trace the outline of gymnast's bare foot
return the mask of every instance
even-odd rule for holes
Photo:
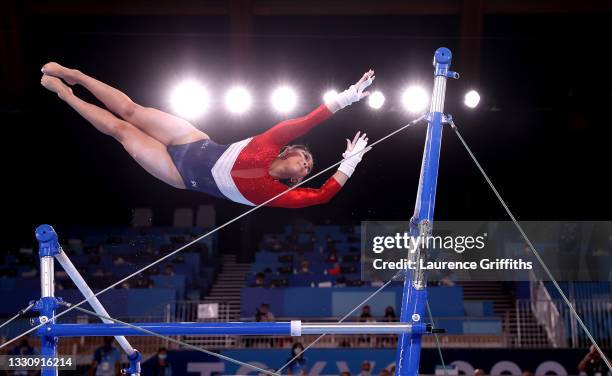
[[[63,66],[55,62],[49,62],[42,67],[41,71],[46,75],[60,78],[64,80],[67,84],[72,85],[76,84],[79,71],[75,69],[70,69]]]
[[[61,99],[65,99],[67,96],[72,94],[72,89],[66,85],[59,78],[51,76],[44,74],[41,79],[41,84],[47,89],[57,94]]]

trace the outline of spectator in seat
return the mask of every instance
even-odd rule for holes
[[[269,241],[269,242],[268,246],[270,250],[275,251],[281,251],[283,247],[283,245],[276,235],[273,235]]]
[[[383,320],[385,322],[398,322],[397,317],[393,306],[388,306],[385,308],[385,312]],[[394,339],[387,336],[381,336],[381,337],[377,339],[380,347],[393,347],[396,345],[394,344],[395,340]]]
[[[327,270],[327,273],[330,275],[334,276],[338,276],[342,273],[341,272],[340,264],[336,262],[333,268]]]
[[[329,263],[333,263],[338,262],[338,256],[335,247],[330,247],[328,254],[325,261]]]
[[[364,360],[361,366],[361,370],[358,376],[371,376],[371,364],[370,362],[366,360],[365,362]]]
[[[255,316],[255,321],[260,322],[273,322],[275,318],[274,314],[271,311],[270,313],[269,304],[262,303],[258,309],[257,310]]]
[[[164,275],[167,276],[175,276],[175,273],[173,268],[172,265],[166,265],[164,269]]]
[[[347,371],[343,371],[345,372],[341,372],[340,376],[351,376],[351,373]]]
[[[255,277],[255,282],[250,286],[253,287],[266,287],[265,284],[265,276],[263,273],[259,272],[260,273],[257,273]]]
[[[368,305],[364,305],[362,308],[362,312],[359,317],[359,322],[373,322],[375,321],[373,316],[371,315],[370,310],[370,306]]]
[[[329,254],[328,255],[326,259],[326,262],[331,263],[335,263],[339,260],[338,259],[336,252],[332,252]]]
[[[301,263],[301,267],[298,272],[297,274],[312,274],[312,273],[310,269],[310,264],[308,260],[303,260]]]
[[[588,376],[607,375],[608,371],[607,367],[599,352],[597,350],[593,344],[587,354],[578,365],[578,371],[583,372]]]
[[[172,376],[172,367],[167,358],[168,354],[166,348],[162,347],[159,348],[154,360],[152,370],[152,376]]]
[[[304,349],[303,345],[299,342],[297,342],[292,346],[292,350],[290,356],[287,361],[289,364],[287,367],[287,375],[307,375],[307,369],[306,367],[307,363],[307,359],[303,356]]]
[[[379,376],[392,376],[390,372],[385,368],[383,368],[380,372]]]
[[[455,283],[452,279],[452,276],[450,275],[446,275],[439,279],[438,285],[442,287],[451,287],[455,285]]]
[[[384,321],[391,322],[397,321],[397,317],[395,313],[394,308],[391,306],[389,306],[385,308]]]
[[[92,376],[115,376],[120,374],[120,354],[118,350],[112,346],[114,338],[112,337],[104,337],[104,345],[96,349],[94,353],[93,361],[90,368],[89,375]]]

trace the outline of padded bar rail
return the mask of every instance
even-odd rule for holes
[[[425,325],[416,325],[404,323],[303,323],[299,320],[289,322],[233,322],[193,323],[184,322],[178,323],[129,323],[135,326],[162,335],[278,335],[295,336],[319,334],[391,334],[410,333],[416,331],[422,333],[428,330]],[[39,329],[39,334],[57,337],[84,336],[146,336],[150,334],[124,324],[111,324],[102,323],[98,324],[50,324]]]

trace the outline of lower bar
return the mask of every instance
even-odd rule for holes
[[[129,324],[162,335],[289,335],[291,330],[291,322],[286,322],[277,323],[267,322],[241,323],[234,322],[221,323],[131,323]],[[45,326],[40,329],[43,333],[57,337],[82,336],[148,336],[152,335],[129,326],[122,324],[111,324],[101,323],[99,324],[57,324]]]
[[[427,330],[425,325],[417,325],[401,323],[304,323],[300,321],[293,321],[289,322],[226,322],[204,323],[133,323],[129,324],[162,335],[274,335],[297,336],[312,334],[395,334],[417,332],[422,333]],[[47,325],[39,329],[39,334],[57,337],[84,336],[149,336],[152,335],[125,324],[101,324],[55,324]]]

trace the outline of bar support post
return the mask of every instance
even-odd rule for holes
[[[46,323],[55,324],[55,311],[58,306],[58,300],[55,296],[54,289],[54,257],[59,251],[59,245],[57,239],[57,235],[49,225],[42,225],[37,228],[35,232],[36,237],[39,243],[40,270],[41,284],[41,299],[35,302],[33,309],[39,313],[39,317],[32,322],[36,325]],[[41,333],[41,355],[46,358],[53,358],[57,357],[57,346],[58,342],[57,337]],[[58,374],[56,367],[42,367],[41,376],[57,376]]]
[[[451,51],[443,47],[436,50],[433,63],[434,67],[434,86],[431,99],[430,110],[427,117],[428,125],[414,214],[410,222],[410,236],[425,236],[431,235],[434,214],[435,200],[440,152],[443,126],[445,119],[443,112],[447,78],[459,78],[458,74],[449,70],[452,57]],[[400,322],[407,323],[414,325],[422,324],[425,317],[425,311],[427,300],[427,282],[425,272],[418,268],[414,270],[406,270],[404,283]],[[399,335],[396,359],[396,376],[418,376],[422,332],[415,332],[403,333]],[[420,265],[419,259],[426,259],[426,250],[418,249],[413,253],[409,253],[409,259],[417,262],[416,266]]]

